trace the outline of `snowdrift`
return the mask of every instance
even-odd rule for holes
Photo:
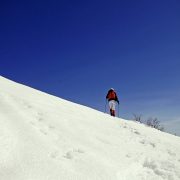
[[[144,125],[110,116],[87,107],[70,102],[62,99],[36,90],[0,77],[0,180],[133,180],[180,180],[180,138],[148,127]]]

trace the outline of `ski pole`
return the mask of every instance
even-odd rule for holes
[[[105,114],[106,112],[107,101],[106,99],[105,106]]]
[[[118,104],[118,118],[119,116],[119,102]]]

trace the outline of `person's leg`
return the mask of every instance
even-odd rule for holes
[[[113,111],[114,110],[110,109],[110,115],[113,116]]]
[[[115,116],[115,110],[112,110],[112,116]]]
[[[113,113],[113,108],[112,110],[113,106],[112,100],[110,101],[109,102],[110,114],[112,117]]]
[[[112,101],[109,101],[109,105],[110,111],[111,116],[115,116],[115,110],[116,102],[114,100],[110,100]]]
[[[112,116],[115,116],[115,109],[116,103],[113,99],[112,104]]]

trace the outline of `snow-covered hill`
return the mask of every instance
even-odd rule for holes
[[[137,123],[113,117],[84,106],[79,105],[30,88],[0,77],[0,180],[133,180],[180,180],[180,138],[145,126]]]

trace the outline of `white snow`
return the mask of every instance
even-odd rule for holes
[[[108,115],[84,106],[73,103],[62,99],[36,90],[0,77],[0,180],[133,180],[180,180],[180,137],[170,135],[134,122],[112,117]]]

